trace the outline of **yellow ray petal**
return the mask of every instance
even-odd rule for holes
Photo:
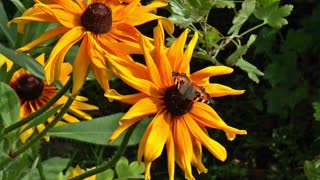
[[[53,49],[45,67],[45,73],[48,84],[50,84],[56,80],[59,79],[61,65],[64,59],[64,57],[67,52],[71,47],[74,44],[80,40],[84,35],[82,27],[77,27],[79,28],[74,28],[62,36],[56,45]]]
[[[106,54],[107,57],[109,62],[113,65],[112,67],[114,70],[116,75],[119,77],[126,83],[139,91],[151,96],[156,97],[161,97],[161,95],[158,88],[148,77],[149,73],[145,66],[135,62],[129,62],[119,57],[111,55],[112,54]]]
[[[153,161],[160,156],[163,150],[164,145],[167,140],[170,133],[170,120],[172,119],[167,111],[160,111],[154,118],[152,121],[150,132],[146,142],[144,154],[144,160],[147,162],[151,162]]]
[[[205,167],[202,162],[202,146],[201,142],[200,142],[193,137],[192,136],[193,149],[194,155],[193,153],[192,161],[192,165],[196,167],[199,174],[203,172],[206,173],[207,173],[208,170]]]
[[[173,136],[175,144],[176,149],[178,156],[180,156],[182,161],[182,165],[184,165],[183,169],[185,172],[186,177],[188,177],[190,179],[194,179],[193,175],[192,177],[191,162],[193,154],[193,149],[190,134],[186,125],[186,123],[184,117],[182,117],[174,120],[173,131]]]
[[[209,78],[213,76],[217,76],[222,75],[229,74],[233,72],[233,69],[226,66],[210,66],[195,72],[189,76],[193,83],[200,85],[207,83],[209,83]]]
[[[80,19],[81,13],[77,14],[73,13],[75,12],[67,11],[62,7],[58,4],[48,4],[48,5],[40,3],[37,3],[36,6],[38,6],[41,10],[42,11],[46,13],[46,15],[50,15],[56,19],[56,20],[52,21],[55,22],[57,21],[62,25],[69,28],[73,28],[77,26],[80,26]]]
[[[61,26],[48,31],[35,40],[20,48],[15,51],[19,52],[22,52],[27,51],[42,43],[43,42],[47,41],[51,39],[62,35],[66,33],[69,29],[62,26]]]
[[[109,142],[111,143],[124,131],[130,126],[137,122],[141,120],[145,117],[149,115],[155,114],[160,111],[162,107],[163,109],[162,101],[156,98],[148,97],[147,97],[140,100],[128,110],[128,112],[122,117],[120,121],[120,125],[113,133],[110,138]]]
[[[191,117],[189,120],[188,116],[185,116],[187,122],[186,125],[188,128],[191,134],[207,148],[215,157],[221,161],[225,161],[226,157],[227,157],[227,153],[224,147],[220,144],[209,137],[208,137],[198,125]]]
[[[77,118],[67,113],[63,115],[63,120],[69,123],[75,123],[80,122]]]
[[[7,66],[7,72],[10,70],[14,63],[9,59],[1,54],[0,55],[0,68],[5,62]]]
[[[169,180],[174,180],[175,166],[175,154],[174,141],[172,135],[172,134],[170,131],[168,138],[166,142],[167,154],[167,160],[168,166]]]
[[[185,72],[188,76],[190,72],[190,63],[192,55],[198,39],[198,34],[196,31],[195,33],[186,49],[184,54],[182,62],[180,67],[180,71],[178,72]]]
[[[229,140],[233,140],[236,134],[244,135],[248,133],[244,130],[239,130],[239,129],[228,126],[211,107],[206,104],[202,103],[194,103],[193,108],[191,112],[192,117],[196,122],[202,126],[207,127],[218,129],[220,129],[224,131],[226,133]]]
[[[163,83],[166,87],[173,85],[172,73],[172,69],[169,61],[166,55],[165,50],[165,45],[164,47],[165,41],[164,43],[165,37],[163,30],[162,25],[162,24],[159,20],[158,25],[158,26],[154,28],[154,41],[155,49],[154,47],[155,55],[155,60]]]
[[[150,76],[152,81],[154,82],[156,86],[160,88],[164,88],[164,86],[161,80],[160,76],[159,71],[151,55],[150,49],[148,49],[146,44],[148,44],[148,39],[145,39],[144,36],[140,36],[140,45],[143,51],[145,59],[146,64],[149,71],[149,76]]]
[[[77,55],[74,61],[74,67],[77,67],[73,69],[73,80],[72,95],[75,96],[79,91],[82,87],[84,83],[85,79],[87,75],[87,71],[90,63],[90,58],[88,54],[89,48],[90,50],[90,45],[88,41],[88,36],[85,36],[83,39],[81,44]]]
[[[212,97],[220,97],[230,95],[240,95],[244,93],[246,91],[244,90],[236,90],[224,85],[213,83],[215,84],[202,84],[202,85],[205,89],[208,94]]]
[[[109,100],[116,100],[126,103],[130,104],[134,104],[141,99],[147,97],[147,95],[143,93],[139,93],[130,95],[123,95],[119,94],[116,90],[112,89],[111,90],[105,93],[105,98],[106,96]]]
[[[171,66],[174,72],[180,72],[180,68],[183,58],[183,53],[184,47],[186,40],[187,36],[190,31],[189,29],[186,29],[173,43],[169,49],[167,53],[168,58],[171,64]]]

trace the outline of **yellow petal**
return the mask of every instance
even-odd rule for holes
[[[160,111],[154,118],[152,121],[150,132],[146,142],[144,154],[144,158],[146,162],[151,162],[153,161],[161,155],[164,145],[167,140],[170,133],[170,122],[171,118],[169,112],[165,111]]]
[[[147,97],[140,100],[128,110],[128,112],[122,117],[120,121],[120,125],[113,133],[110,138],[109,142],[111,143],[124,131],[129,127],[135,123],[141,120],[145,117],[149,115],[155,114],[160,111],[162,107],[163,109],[162,101],[156,98],[148,97]]]
[[[80,40],[84,36],[83,29],[80,27],[76,28],[74,28],[63,35],[53,49],[45,67],[45,73],[48,84],[50,84],[56,80],[59,79],[61,65],[67,52],[72,46],[74,44]]]
[[[106,54],[107,57],[109,61],[113,66],[111,67],[113,68],[116,75],[122,79],[125,83],[139,91],[151,96],[156,97],[160,97],[162,96],[158,88],[150,79],[150,77],[148,77],[149,73],[145,66],[135,62],[129,62],[119,57],[111,55],[112,54]]]
[[[186,177],[188,177],[190,179],[194,179],[192,175],[191,164],[191,162],[193,154],[193,149],[190,134],[186,125],[185,119],[182,117],[183,118],[178,118],[174,120],[173,131],[173,136],[176,147],[176,152],[181,158],[183,166],[184,165],[183,169],[185,172]]]
[[[62,35],[66,33],[69,29],[61,26],[48,31],[35,40],[20,48],[15,51],[20,52],[28,51],[33,48],[42,43],[43,42],[47,41],[54,38]]]
[[[14,63],[6,57],[1,54],[0,55],[0,68],[5,62],[7,66],[7,72],[10,70]]]
[[[119,94],[116,90],[112,89],[111,90],[105,93],[105,98],[106,96],[109,100],[116,100],[126,103],[130,104],[134,104],[141,99],[147,97],[147,95],[143,93],[139,93],[130,95],[123,95]]]
[[[209,83],[209,78],[213,76],[217,76],[222,75],[229,74],[233,72],[233,69],[226,66],[211,66],[207,67],[198,71],[197,71],[190,75],[190,78],[195,84],[200,85],[207,83]]]
[[[185,72],[188,76],[190,72],[190,63],[192,55],[198,39],[198,34],[196,31],[195,33],[186,49],[184,54],[180,68],[180,71],[178,72]]]
[[[191,134],[207,148],[215,157],[221,161],[225,161],[226,157],[227,157],[227,153],[224,147],[220,144],[209,137],[208,137],[198,125],[192,118],[187,119],[188,117],[189,116],[185,116],[187,122],[186,125],[188,128]]]
[[[220,97],[230,95],[240,95],[244,93],[246,91],[244,90],[237,90],[230,88],[230,87],[219,84],[204,84],[202,85],[205,89],[207,94],[208,93],[211,97]]]
[[[168,138],[166,142],[167,156],[168,170],[169,176],[169,180],[174,180],[175,168],[175,154],[174,141],[172,135],[172,134],[170,131]]]
[[[208,170],[205,167],[202,162],[202,146],[201,142],[200,142],[193,137],[192,136],[193,147],[193,151],[194,153],[192,159],[192,165],[196,167],[199,174],[202,173],[202,172],[207,173]]]
[[[155,84],[156,86],[160,88],[164,88],[164,85],[162,83],[158,68],[157,67],[154,60],[153,59],[151,55],[150,49],[148,49],[146,45],[148,41],[148,39],[145,39],[144,36],[140,36],[140,45],[143,51],[145,59],[146,64],[149,71],[149,74],[151,79]]]
[[[73,80],[72,95],[75,96],[79,91],[82,87],[86,78],[87,74],[88,67],[90,63],[90,58],[88,54],[88,50],[90,49],[90,45],[88,42],[88,36],[85,36],[81,44],[77,55],[74,61],[73,67],[74,65],[73,74]]]
[[[186,41],[187,36],[190,31],[189,29],[186,29],[173,43],[169,49],[167,53],[168,58],[171,64],[171,66],[174,72],[180,72],[180,67],[182,63],[183,57],[184,46]]]
[[[167,87],[172,86],[173,84],[172,73],[172,69],[169,61],[166,55],[165,50],[165,45],[164,47],[165,41],[164,43],[165,37],[163,30],[162,25],[162,24],[159,20],[158,25],[155,29],[154,27],[154,41],[155,49],[154,47],[155,59],[163,84]]]
[[[207,127],[224,130],[223,131],[227,134],[230,134],[227,136],[229,140],[233,140],[236,134],[244,135],[248,133],[244,130],[241,130],[228,126],[220,117],[209,105],[202,103],[194,103],[193,108],[191,112],[192,118],[193,119],[199,124],[202,126]],[[232,135],[233,139],[229,139]]]

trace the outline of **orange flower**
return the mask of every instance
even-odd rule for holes
[[[138,30],[134,27],[159,18],[166,25],[168,32],[172,33],[174,28],[173,23],[163,17],[158,16],[153,13],[156,9],[167,5],[167,2],[156,1],[145,6],[140,5],[140,0],[129,0],[127,3],[119,0],[87,0],[87,4],[82,0],[67,1],[63,0],[47,0],[43,2],[39,0],[34,0],[35,5],[29,9],[20,17],[13,19],[8,25],[12,23],[18,23],[18,31],[23,33],[25,24],[32,22],[50,22],[59,24],[59,26],[48,31],[37,39],[22,47],[17,50],[19,52],[28,51],[41,43],[57,37],[61,37],[53,49],[47,62],[45,68],[46,81],[50,84],[59,78],[62,63],[67,52],[74,44],[82,40],[79,51],[75,59],[73,66],[73,94],[76,94],[83,85],[89,65],[98,82],[105,91],[109,90],[109,85],[107,80],[112,76],[105,59],[98,50],[97,46],[101,46],[106,52],[116,55],[124,57],[131,53],[135,53],[140,52],[138,41]]]
[[[207,132],[206,127],[222,130],[226,133],[228,139],[233,140],[237,134],[242,135],[246,134],[246,130],[240,130],[229,126],[220,118],[216,112],[209,104],[213,102],[212,98],[230,95],[239,95],[245,92],[242,90],[235,90],[226,86],[209,82],[209,77],[232,73],[233,69],[225,66],[210,66],[191,74],[189,64],[198,36],[196,32],[185,51],[184,47],[189,30],[185,30],[179,38],[168,48],[165,47],[165,41],[164,32],[160,21],[154,32],[154,45],[143,36],[141,36],[140,43],[143,50],[146,66],[139,63],[129,63],[120,57],[109,54],[106,55],[111,63],[115,62],[113,67],[118,76],[126,83],[140,92],[140,93],[129,95],[120,95],[114,89],[104,95],[110,99],[122,101],[133,105],[120,121],[120,126],[115,130],[110,138],[110,142],[112,142],[129,127],[146,117],[152,115],[156,115],[147,128],[139,144],[138,157],[139,163],[143,157],[146,165],[145,179],[151,179],[150,171],[151,163],[160,156],[165,145],[168,157],[168,169],[170,180],[174,180],[175,161],[184,171],[187,179],[194,179],[191,169],[191,165],[195,166],[199,172],[208,172],[202,162],[202,144],[218,159],[222,161],[226,160],[227,154],[225,148],[217,142],[209,137]]]

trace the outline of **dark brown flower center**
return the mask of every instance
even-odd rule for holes
[[[90,5],[89,5],[82,15],[81,16],[81,25],[88,31],[90,31],[96,34],[99,34],[106,33],[111,29],[112,25],[112,14],[111,9],[104,4],[102,3],[94,3]]]
[[[180,92],[176,85],[170,87],[165,91],[164,100],[166,108],[173,116],[180,116],[185,114],[189,112],[191,109],[194,102],[192,100],[188,99],[183,95]]]
[[[16,82],[15,83],[15,88],[16,92],[21,99],[26,100],[35,100],[39,98],[42,94],[44,86],[44,84],[42,80],[32,75],[26,74],[18,78]]]

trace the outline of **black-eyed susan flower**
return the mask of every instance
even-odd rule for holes
[[[130,126],[150,115],[156,115],[147,128],[140,142],[138,152],[138,161],[141,162],[143,157],[146,165],[145,179],[150,179],[150,168],[153,161],[160,156],[165,145],[168,157],[168,171],[170,180],[174,180],[175,161],[184,172],[187,179],[194,179],[192,174],[191,165],[197,168],[198,172],[208,172],[202,162],[202,144],[218,159],[222,161],[226,160],[227,154],[225,148],[220,144],[209,137],[206,128],[213,128],[219,130],[223,130],[229,140],[233,140],[237,134],[242,135],[246,134],[246,130],[240,130],[229,126],[220,118],[216,112],[209,104],[213,102],[212,98],[230,95],[239,95],[245,92],[242,90],[235,90],[229,87],[219,84],[209,82],[209,77],[232,73],[233,69],[223,66],[210,66],[190,74],[190,69],[189,64],[198,36],[196,32],[185,51],[184,48],[189,30],[185,30],[179,38],[177,38],[170,48],[166,48],[164,44],[164,32],[160,21],[154,32],[154,44],[152,44],[145,37],[141,36],[140,40],[140,44],[143,50],[146,66],[139,63],[128,63],[120,58],[113,55],[106,55],[110,60],[119,62],[113,66],[117,75],[126,83],[140,92],[140,93],[129,95],[120,95],[114,90],[106,93],[106,97],[128,103],[133,105],[120,121],[120,125],[113,133],[110,138],[111,143],[124,131]]]
[[[26,70],[21,68],[14,73],[10,81],[10,85],[14,90],[17,94],[20,100],[20,119],[25,117],[36,111],[48,102],[59,90],[53,85],[49,85],[44,81],[33,75]],[[99,107],[85,103],[88,99],[82,96],[77,96],[75,100],[71,106],[69,110],[57,124],[58,125],[63,125],[67,123],[76,123],[81,121],[78,119],[90,120],[93,118],[84,111],[87,110],[97,110]],[[68,63],[62,63],[61,65],[63,70],[60,75],[59,79],[62,83],[66,83],[69,78],[69,75],[72,71],[72,66]],[[21,134],[20,138],[23,143],[33,134],[36,128],[40,132],[45,128],[45,124],[40,124],[33,128],[28,129]],[[67,96],[63,96],[52,106],[54,107],[65,104],[68,98]],[[44,53],[35,59],[42,65],[44,65]],[[0,58],[9,65],[13,63],[4,56],[0,54]],[[54,117],[50,117],[46,123],[50,123]],[[49,142],[49,137],[47,136],[44,138]],[[26,125],[22,128],[24,128],[28,125]]]
[[[117,0],[86,0],[75,0],[71,1],[59,0],[45,0],[47,1],[34,0],[35,5],[29,9],[20,17],[13,19],[9,24],[14,23],[18,23],[18,31],[23,33],[25,24],[32,22],[50,22],[59,24],[59,26],[53,29],[48,31],[37,39],[22,47],[17,50],[19,52],[28,51],[41,43],[60,36],[59,42],[55,45],[45,66],[45,73],[47,81],[50,84],[59,78],[62,63],[67,52],[74,44],[82,40],[79,51],[75,59],[73,66],[73,95],[83,86],[89,64],[92,71],[102,88],[107,91],[109,88],[108,80],[112,75],[107,66],[106,60],[98,51],[96,46],[100,46],[107,52],[115,55],[124,57],[131,53],[135,53],[140,52],[138,41],[138,30],[134,27],[159,18],[166,25],[168,32],[173,32],[174,25],[166,18],[155,15],[154,11],[158,8],[166,6],[167,2],[156,1],[145,6],[141,5],[140,0],[129,0],[125,1]]]

